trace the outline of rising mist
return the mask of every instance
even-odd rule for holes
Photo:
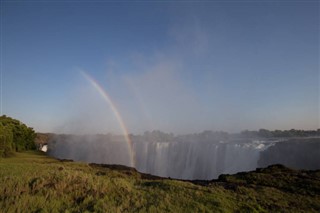
[[[233,174],[237,172],[254,170],[258,167],[280,163],[293,168],[302,169],[319,169],[320,161],[320,146],[319,131],[302,132],[303,135],[297,138],[296,132],[291,131],[283,132],[272,132],[265,130],[260,130],[259,132],[249,131],[245,131],[240,134],[229,134],[225,132],[218,132],[206,131],[196,134],[182,135],[176,136],[158,131],[146,132],[142,135],[130,135],[130,145],[123,136],[110,134],[106,135],[53,135],[48,142],[49,150],[49,155],[62,159],[70,159],[78,161],[108,164],[119,164],[134,167],[141,172],[148,173],[159,176],[183,179],[211,179],[216,178],[221,174]],[[288,133],[293,133],[289,138]]]

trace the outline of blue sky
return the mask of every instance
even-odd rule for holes
[[[222,130],[234,132],[243,130],[264,128],[273,129],[319,129],[319,1],[232,1],[226,2],[194,1],[140,1],[136,2],[76,1],[1,1],[1,45],[2,55],[1,59],[2,81],[2,113],[20,119],[38,131],[53,132],[119,132],[119,126],[109,105],[80,73],[84,71],[94,78],[110,96],[117,107],[130,132],[137,133],[154,129],[177,133],[196,132],[204,130]]]

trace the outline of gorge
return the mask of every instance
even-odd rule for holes
[[[59,159],[71,159],[77,161],[92,163],[109,164],[117,164],[135,167],[138,171],[154,175],[179,179],[196,179],[207,180],[217,178],[221,174],[234,174],[238,172],[254,170],[259,167],[264,167],[273,164],[282,164],[286,166],[298,169],[320,169],[320,138],[289,138],[274,139],[226,138],[222,136],[206,139],[191,136],[177,137],[166,137],[167,141],[161,141],[161,137],[156,138],[131,136],[132,146],[129,146],[121,136],[106,135],[55,135],[48,142],[48,154]],[[134,155],[132,159],[130,153]]]

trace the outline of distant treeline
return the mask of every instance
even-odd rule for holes
[[[320,129],[314,130],[297,130],[293,129],[289,130],[276,130],[272,131],[265,129],[261,129],[258,131],[250,131],[246,130],[241,132],[241,135],[248,137],[254,137],[273,138],[277,138],[300,137],[319,137],[320,135]]]
[[[222,131],[212,131],[208,130],[198,133],[179,135],[175,135],[172,133],[167,133],[157,130],[147,131],[142,134],[129,134],[130,139],[134,142],[190,142],[195,141],[200,142],[214,142],[235,140],[237,141],[242,140],[247,141],[247,139],[272,139],[285,138],[308,137],[320,137],[320,129],[316,130],[297,130],[293,129],[289,130],[273,130],[261,129],[257,131],[252,131],[246,130],[239,133],[230,133]],[[46,144],[51,140],[53,140],[62,136],[67,138],[73,135],[58,135],[50,133],[37,133],[37,138],[36,136],[35,142],[38,146]],[[109,133],[107,134],[97,134],[99,137],[109,141],[117,141],[120,135],[114,135]]]
[[[4,157],[8,156],[14,152],[18,152],[19,151],[36,149],[36,144],[35,146],[34,140],[36,136],[36,134],[33,129],[27,126],[18,120],[12,118],[5,115],[4,115],[0,117],[0,157]]]
[[[252,131],[246,130],[239,133],[233,133],[233,134],[221,131],[213,131],[207,130],[200,133],[181,135],[176,136],[172,133],[165,133],[158,130],[144,132],[144,134],[140,135],[136,135],[130,134],[130,138],[134,141],[148,141],[161,142],[180,141],[184,142],[191,141],[205,142],[220,141],[225,141],[231,139],[253,138],[257,138],[257,139],[261,138],[265,139],[270,138],[283,138],[306,137],[320,137],[320,129],[316,130],[297,130],[293,129],[289,130],[275,130],[273,131],[265,129],[261,129],[257,131]]]

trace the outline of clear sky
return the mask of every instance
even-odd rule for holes
[[[111,105],[82,73],[91,76],[109,96],[130,132],[137,133],[155,129],[177,133],[191,133],[206,130],[221,130],[235,132],[247,129],[314,129],[319,128],[320,113],[319,108],[319,1],[145,1],[11,1],[1,1],[1,60],[2,82],[2,113],[20,120],[42,132],[119,132],[119,121]]]

